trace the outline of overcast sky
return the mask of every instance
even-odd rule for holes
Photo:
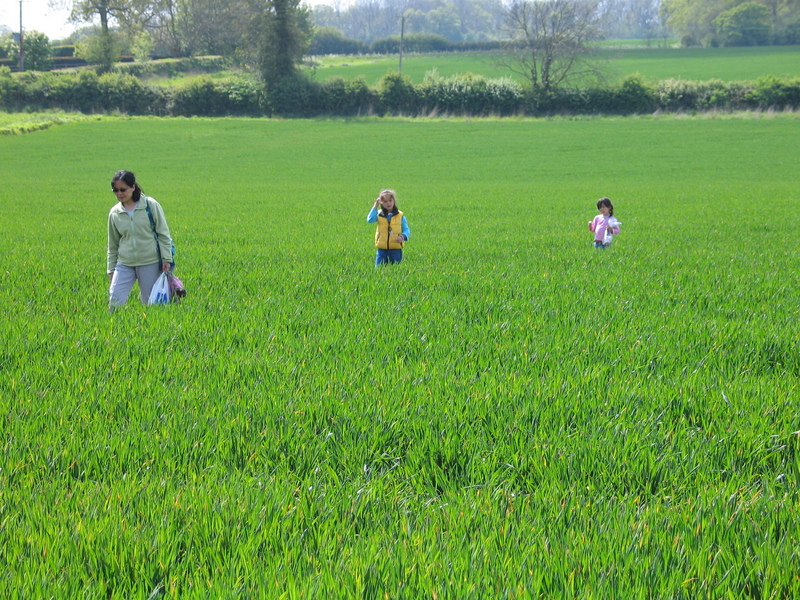
[[[22,0],[22,24],[25,31],[39,31],[44,33],[52,40],[62,39],[80,26],[68,23],[69,9],[55,10],[49,7],[49,0]],[[20,4],[18,0],[0,0],[0,25],[5,25],[16,33],[19,29],[20,19]],[[320,4],[333,4],[335,0],[305,0],[305,3],[312,6]],[[347,1],[340,4],[346,5]],[[66,2],[69,6],[72,2]]]

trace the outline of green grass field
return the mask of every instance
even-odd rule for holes
[[[800,433],[800,290],[796,244],[800,179],[796,158],[800,122],[794,114],[690,118],[506,120],[293,120],[109,118],[66,124],[35,133],[0,137],[3,176],[0,209],[0,441],[0,595],[4,598],[792,598],[800,595]],[[143,307],[136,302],[108,315],[105,238],[110,176],[120,167],[135,170],[146,192],[163,203],[178,247],[178,271],[190,294],[179,306]],[[375,270],[367,212],[380,188],[394,187],[413,232],[402,265]],[[603,194],[613,199],[624,232],[608,251],[594,250],[586,224]]]
[[[61,111],[56,111],[33,113],[9,113],[0,111],[0,135],[12,135],[43,130],[56,125],[60,125],[71,122],[90,120],[100,120],[102,117],[95,115],[85,115],[78,113],[68,113]]]
[[[686,49],[670,48],[660,48],[611,51],[610,64],[612,71],[623,77],[632,73],[641,73],[647,80],[654,81],[669,79],[697,80],[720,79],[724,81],[754,80],[764,75],[773,75],[777,77],[800,77],[800,46],[775,46],[771,47],[691,48]]]
[[[754,80],[763,75],[800,77],[800,46],[775,46],[770,47],[681,49],[675,48],[609,48],[604,51],[609,79],[613,81],[638,72],[648,81],[668,79],[700,80],[719,79],[726,81]],[[442,77],[470,72],[492,78],[504,76],[519,77],[508,70],[499,68],[496,63],[496,53],[481,53],[406,54],[403,59],[403,71],[416,83],[420,83],[428,71],[436,70]],[[320,66],[314,70],[314,77],[321,81],[334,75],[348,79],[364,76],[368,84],[373,85],[388,71],[396,71],[399,65],[398,56],[375,56],[365,57],[344,56],[317,58]]]

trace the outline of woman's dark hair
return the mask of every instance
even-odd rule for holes
[[[132,171],[121,170],[116,172],[111,181],[112,189],[115,182],[121,180],[129,186],[134,188],[132,198],[135,202],[139,200],[143,191],[136,181],[135,175]]]
[[[609,216],[613,216],[613,205],[610,199],[605,196],[597,201],[597,206],[598,210],[601,206],[606,206],[609,210]]]

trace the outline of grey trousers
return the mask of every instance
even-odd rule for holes
[[[109,309],[112,311],[117,307],[125,304],[132,289],[134,282],[138,280],[141,302],[147,304],[153,286],[161,272],[160,262],[147,265],[132,267],[117,264],[110,285]]]

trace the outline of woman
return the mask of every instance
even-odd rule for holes
[[[405,243],[410,238],[410,231],[404,213],[397,207],[395,194],[394,190],[384,189],[374,203],[367,217],[367,222],[378,224],[376,229],[375,238],[376,255],[375,265],[400,263],[402,259],[402,250]]]
[[[118,201],[110,210],[108,218],[108,244],[107,269],[110,279],[110,292],[109,309],[113,312],[115,308],[125,304],[135,281],[139,282],[141,302],[147,304],[153,286],[161,272],[168,272],[172,265],[172,247],[170,234],[163,210],[159,203],[145,195],[132,172],[121,170],[116,173],[111,181],[112,190]]]

